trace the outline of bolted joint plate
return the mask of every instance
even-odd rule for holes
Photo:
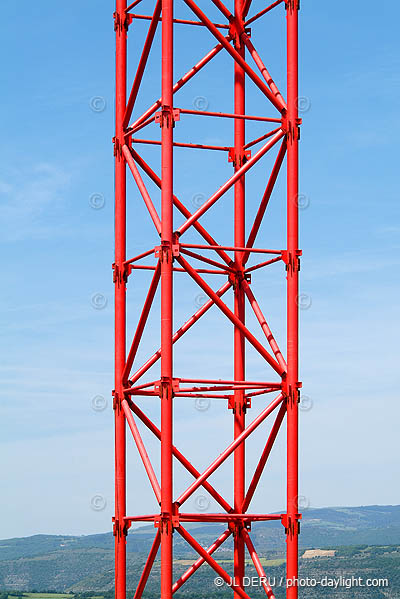
[[[162,127],[175,127],[175,122],[180,120],[180,108],[173,108],[169,106],[164,106],[161,110],[155,114],[155,123],[157,123]]]
[[[292,517],[287,514],[281,514],[281,522],[285,529],[286,536],[292,536],[296,534],[300,534],[300,521],[302,518],[302,514],[298,513],[293,517]]]

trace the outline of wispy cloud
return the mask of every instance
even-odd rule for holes
[[[33,167],[9,172],[7,178],[0,181],[0,192],[2,199],[0,207],[0,219],[2,223],[3,241],[11,242],[26,239],[45,239],[56,235],[62,221],[60,217],[65,207],[65,198],[64,194],[70,182],[70,177],[66,171],[48,162],[44,162],[34,165]]]

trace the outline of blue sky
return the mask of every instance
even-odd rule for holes
[[[113,168],[111,138],[113,134],[113,1],[56,3],[42,0],[20,8],[11,2],[2,9],[2,143],[0,180],[2,235],[2,302],[1,469],[3,481],[0,538],[41,533],[92,533],[110,529],[113,498],[113,436],[110,394],[113,384],[113,330],[111,265],[113,258]],[[301,414],[301,492],[310,506],[398,503],[399,483],[394,476],[398,452],[398,274],[399,224],[397,139],[399,134],[398,97],[400,79],[398,28],[400,8],[391,2],[354,1],[335,11],[332,4],[303,0],[301,14],[301,95],[309,99],[310,109],[304,113],[301,144],[301,190],[308,198],[308,207],[301,211],[302,291],[313,300],[310,309],[302,311],[301,378],[313,408]],[[176,408],[176,440],[199,467],[205,467],[230,439],[232,422],[222,401],[201,413],[186,399]],[[230,329],[217,312],[210,313],[202,326],[176,350],[177,376],[229,375]],[[232,172],[225,155],[214,157],[198,151],[176,150],[176,192],[191,210],[196,194],[210,195]],[[176,106],[192,108],[198,96],[204,97],[210,110],[232,110],[231,58],[221,56],[176,97]],[[253,26],[253,41],[283,91],[284,12],[282,6]],[[279,265],[254,277],[254,290],[280,343],[284,346],[284,275]],[[285,439],[281,436],[253,510],[277,511],[284,506],[283,471]],[[215,44],[208,32],[176,27],[176,76],[181,75]],[[158,241],[133,185],[129,185],[129,252],[131,256]],[[231,145],[231,126],[186,118],[176,126],[176,139]],[[145,512],[153,499],[129,437],[129,513]],[[261,231],[260,246],[284,248],[283,176],[271,201],[268,224]],[[221,242],[231,243],[231,194],[204,221]],[[157,40],[136,113],[159,97],[159,44]],[[195,311],[202,291],[177,281],[176,324]],[[271,158],[267,158],[248,179],[249,216],[255,211]],[[131,332],[148,278],[143,275],[129,280],[129,324]],[[146,27],[142,22],[132,28],[129,71],[131,79]],[[144,360],[158,345],[156,306],[140,356]],[[249,86],[248,109],[269,116],[276,116],[257,90]],[[230,462],[213,482],[230,498]],[[249,449],[249,473],[268,428],[261,429]],[[257,357],[249,350],[249,374],[265,376]],[[92,296],[100,292],[109,302],[103,310],[93,309]],[[100,412],[92,409],[92,397],[104,395],[108,407]],[[93,496],[102,495],[106,507],[98,512],[90,508]],[[158,169],[158,152],[146,148],[141,152]],[[89,203],[93,194],[102,194],[105,206],[96,210]],[[177,492],[189,480],[177,470]],[[157,418],[157,404],[150,401],[146,410]],[[150,452],[158,463],[158,445],[150,443]],[[177,15],[184,17],[190,13],[177,3]],[[152,10],[150,0],[143,0],[143,13]],[[254,13],[266,4],[254,0]],[[149,186],[156,203],[159,195]],[[251,415],[263,407],[259,401]]]

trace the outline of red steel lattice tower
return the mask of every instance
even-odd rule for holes
[[[114,265],[115,301],[115,523],[116,599],[126,598],[126,534],[132,522],[155,522],[155,538],[135,593],[135,599],[141,598],[159,548],[161,557],[161,599],[168,599],[206,562],[233,590],[234,598],[249,598],[243,584],[247,550],[259,577],[266,575],[251,538],[250,524],[257,521],[281,520],[286,532],[287,554],[287,580],[296,581],[298,574],[298,421],[299,384],[298,375],[298,279],[300,251],[298,247],[298,146],[300,121],[298,115],[298,0],[277,0],[252,17],[248,16],[252,0],[234,0],[232,11],[220,0],[209,0],[221,13],[220,23],[214,23],[194,0],[182,0],[193,14],[192,20],[174,17],[175,0],[156,0],[152,15],[139,15],[132,12],[139,0],[127,6],[127,0],[116,0],[115,22],[116,44],[115,221],[115,261]],[[202,473],[173,444],[173,410],[174,398],[225,398],[233,414],[234,430],[232,442]],[[213,305],[233,325],[233,363],[231,380],[184,378],[174,371],[173,346]],[[233,175],[193,213],[174,195],[173,174],[174,147],[228,152],[233,166]],[[227,52],[232,58],[234,105],[231,113],[184,109],[174,104],[175,93],[184,86],[220,52]],[[285,263],[287,284],[287,346],[284,358],[252,290],[250,274],[279,261]],[[286,12],[287,34],[287,99],[282,96],[251,40],[249,26],[274,9],[281,10],[283,5]],[[284,514],[250,514],[248,509],[284,418],[287,428],[287,508]],[[129,427],[160,508],[159,513],[130,517],[126,512],[126,422]],[[149,242],[149,249],[136,257],[126,257],[126,176],[128,166],[161,241]],[[254,245],[273,189],[285,158],[287,165],[287,245],[285,250],[269,249]],[[174,138],[174,124],[186,115],[230,119],[234,129],[234,147],[177,142]],[[175,24],[206,28],[218,43],[186,74],[173,78]],[[156,32],[161,27],[161,98],[155,99],[144,113],[133,118],[136,100]],[[245,174],[275,147],[279,149],[249,232],[245,228]],[[220,245],[201,223],[202,217],[231,188],[234,194],[234,235],[230,246]],[[175,276],[189,276],[209,299],[174,333],[173,320],[174,296],[173,283]],[[152,271],[152,277],[135,333],[126,350],[126,291],[128,278],[137,269]],[[143,364],[138,364],[137,354],[157,289],[160,293],[161,309],[160,321],[161,347]],[[127,97],[127,44],[129,28],[133,19],[149,20],[148,31],[130,92]],[[247,491],[245,484],[245,441],[268,416],[275,419]],[[173,580],[173,533],[180,535],[200,557],[177,581]],[[275,382],[246,380],[246,343],[253,347],[279,379]],[[207,550],[185,528],[185,522],[225,522],[226,530]],[[234,462],[233,499],[232,505],[209,483],[209,478],[232,454]],[[192,513],[184,512],[184,503],[200,486],[220,505],[221,513]],[[161,441],[161,476],[158,480],[137,425],[139,420]],[[212,555],[230,536],[234,539],[234,577],[230,577]],[[246,114],[246,86],[256,86],[264,94],[266,113],[259,116]],[[174,459],[182,464],[195,480],[176,498],[173,494]],[[157,175],[137,150],[143,142],[161,147],[161,171]],[[159,429],[137,403],[139,397],[159,397],[161,424]],[[255,396],[268,397],[268,392],[277,394],[255,418],[246,423],[246,410]],[[256,139],[246,141],[246,124],[249,120],[272,128]],[[262,331],[264,342],[251,332],[245,321],[246,304],[253,311]],[[137,132],[154,127],[161,128],[161,140],[137,138]],[[146,182],[146,177],[161,190],[161,209],[157,209]],[[196,230],[203,243],[185,243],[185,231]],[[216,290],[206,280],[211,273],[222,277],[224,283]],[[157,380],[146,380],[145,374],[157,363],[161,366]],[[286,592],[289,599],[297,598],[297,585],[292,582]],[[229,291],[233,294],[233,311],[229,308],[222,296]],[[275,596],[267,581],[262,584],[268,597]],[[179,213],[184,222],[178,228],[174,223],[174,215]],[[275,117],[266,116],[270,108],[276,111]],[[248,266],[249,258],[256,259],[256,264]],[[260,148],[251,155],[253,146]]]

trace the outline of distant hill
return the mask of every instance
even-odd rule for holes
[[[400,540],[400,506],[363,506],[361,507],[346,507],[310,509],[303,510],[303,518],[301,522],[301,533],[299,539],[299,545],[304,548],[367,544],[372,545],[398,544]],[[275,548],[281,544],[281,525],[278,521],[273,523],[257,523],[253,528],[259,545],[264,550]]]
[[[59,591],[70,589],[82,591],[95,589],[108,590],[112,584],[114,538],[111,533],[83,536],[41,535],[0,541],[0,589],[30,590],[35,589],[55,589]],[[300,544],[301,548],[323,548],[362,545],[400,545],[400,506],[366,506],[364,507],[308,509],[303,511],[303,518],[301,526]],[[253,541],[260,555],[268,557],[281,554],[284,548],[285,537],[283,527],[279,522],[253,524]],[[149,551],[155,533],[153,525],[130,531],[127,542],[128,556],[128,571],[138,572],[145,559],[145,553]],[[187,526],[195,538],[203,545],[211,544],[223,529],[222,525],[202,525],[192,524]],[[175,558],[190,558],[194,553],[179,535],[175,535]],[[231,545],[227,544],[220,549],[225,557],[230,557]]]

